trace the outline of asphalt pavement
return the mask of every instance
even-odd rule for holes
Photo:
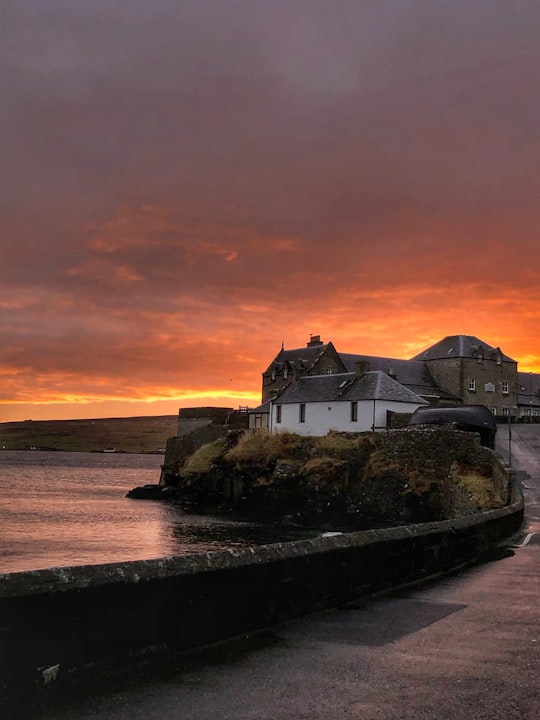
[[[27,711],[12,707],[13,718],[44,720],[342,720],[424,720],[538,720],[540,716],[540,425],[512,428],[511,462],[524,486],[527,519],[522,532],[508,542],[492,560],[427,586],[318,613],[177,660],[155,664],[129,677],[40,699]],[[509,453],[506,427],[498,430],[498,448],[502,455]]]

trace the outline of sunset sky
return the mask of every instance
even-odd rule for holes
[[[280,348],[302,347],[313,332],[345,352],[408,358],[447,335],[474,334],[519,361],[519,370],[540,371],[540,3],[536,0],[72,0],[3,0],[0,12],[1,233],[0,238],[0,421],[171,414],[188,405],[257,405],[260,399],[261,374]]]

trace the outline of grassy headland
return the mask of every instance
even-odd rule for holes
[[[383,433],[329,433],[326,437],[302,436],[292,433],[251,432],[220,437],[202,446],[186,458],[173,475],[168,476],[167,498],[177,500],[184,508],[204,512],[230,512],[249,517],[293,517],[299,522],[361,529],[407,523],[429,522],[463,516],[503,506],[508,496],[508,478],[500,469],[494,452],[481,446],[475,434],[434,427],[423,429],[395,430]]]
[[[167,438],[177,434],[177,415],[165,416],[146,416],[127,418],[114,418],[75,420],[25,421],[20,422],[0,423],[0,449],[13,450],[17,449],[22,450],[32,448],[82,452],[102,451],[107,448],[113,448],[117,451],[136,453],[156,452],[165,447]]]

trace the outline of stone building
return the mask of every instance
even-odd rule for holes
[[[431,405],[448,406],[463,404],[481,404],[486,406],[497,416],[514,416],[540,420],[540,374],[518,372],[517,361],[504,354],[499,347],[494,347],[474,336],[462,335],[448,336],[409,360],[338,352],[332,342],[324,343],[318,335],[312,335],[306,347],[288,350],[283,347],[262,375],[262,405],[251,412],[250,427],[268,426],[270,406],[294,383],[305,377],[365,372],[382,372]]]
[[[487,406],[495,415],[506,415],[518,406],[518,379],[517,362],[503,353],[499,347],[494,348],[474,336],[459,335],[449,336],[415,356],[413,360],[425,363],[437,385],[460,397],[464,404],[479,404]]]

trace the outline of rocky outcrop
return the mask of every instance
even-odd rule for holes
[[[136,487],[129,491],[126,496],[130,498],[141,499],[164,499],[166,493],[164,493],[166,486],[158,484],[147,484],[143,486]]]
[[[300,523],[355,529],[444,520],[499,507],[508,501],[508,473],[495,452],[482,446],[474,434],[436,427],[430,428],[394,430],[381,433],[331,433],[322,439],[285,433],[230,431],[199,448],[180,463],[171,479],[166,497],[180,503],[184,509],[207,513],[228,513],[258,519],[271,519],[286,516]],[[131,496],[152,496],[154,490],[148,489]]]

